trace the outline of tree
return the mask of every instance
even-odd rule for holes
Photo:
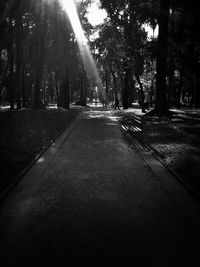
[[[157,68],[156,89],[156,105],[155,110],[156,114],[161,115],[166,115],[169,113],[166,95],[166,82],[167,66],[167,62],[168,40],[168,33],[169,11],[169,0],[161,0],[160,5],[160,12],[158,20],[159,28],[157,47]]]
[[[105,83],[106,91],[109,101],[113,101],[120,92],[121,95],[121,87],[123,76],[122,62],[123,62],[125,58],[124,47],[125,46],[123,36],[120,30],[113,25],[111,21],[108,21],[106,25],[101,25],[98,30],[99,30],[99,37],[92,44],[95,48],[96,52],[96,56],[97,62],[102,70],[102,76]],[[110,90],[109,88],[110,85]]]
[[[101,0],[101,6],[108,11],[108,21],[99,27],[99,39],[90,46],[94,45],[99,69],[105,83],[106,91],[112,100],[116,94],[122,94],[125,109],[130,106],[135,97],[134,84],[134,78],[140,87],[141,102],[144,103],[144,75],[152,79],[152,75],[146,75],[150,67],[157,63],[156,84],[156,101],[155,112],[160,115],[168,114],[169,105],[179,106],[186,96],[190,101],[191,106],[198,107],[200,103],[200,35],[198,27],[200,21],[199,10],[193,1],[167,0],[137,0],[133,1],[129,0]],[[17,108],[28,106],[39,108],[47,104],[49,100],[58,102],[63,91],[63,84],[66,90],[67,104],[72,98],[85,103],[86,93],[90,77],[85,77],[85,68],[82,63],[80,52],[69,19],[62,9],[58,0],[41,1],[20,0],[2,0],[0,4],[0,32],[1,36],[0,45],[0,90],[5,99],[9,100],[11,109],[17,104]],[[78,7],[79,16],[87,37],[94,31],[86,19],[87,7],[91,0],[83,1]],[[159,23],[159,35],[152,42],[148,41],[144,28],[144,23],[149,23],[154,30]],[[148,54],[151,49],[153,55]],[[154,60],[155,50],[157,54]],[[129,68],[123,68],[125,64]]]
[[[134,82],[133,78],[135,77],[137,81],[140,86],[140,96],[142,105],[142,109],[144,112],[144,98],[143,87],[141,82],[140,77],[143,73],[145,43],[146,41],[146,34],[142,26],[144,19],[142,11],[144,8],[140,1],[129,1],[131,0],[123,1],[107,1],[101,0],[102,7],[106,9],[114,27],[120,29],[123,37],[124,43],[123,51],[125,55],[121,63],[121,65],[123,61],[124,76],[123,97],[124,108],[127,108],[132,105],[134,92]],[[147,2],[144,0],[143,4]]]
[[[9,95],[9,101],[12,110],[17,102],[17,109],[28,105],[33,108],[40,108],[45,106],[49,99],[56,101],[63,107],[69,107],[70,97],[72,88],[71,83],[75,80],[73,74],[81,72],[81,68],[76,66],[80,65],[80,56],[72,28],[68,17],[60,5],[58,0],[41,1],[13,0],[14,1],[3,0],[0,5],[1,9],[0,29],[1,37],[0,50],[1,54],[0,67],[1,91],[6,91],[6,95]],[[80,5],[81,15],[84,21],[85,14]],[[85,1],[82,5],[86,6]]]

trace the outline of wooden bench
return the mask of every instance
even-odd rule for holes
[[[123,130],[125,130],[125,131],[130,133],[132,135],[136,135],[137,137],[138,138],[143,139],[143,122],[142,117],[138,116],[134,114],[132,115],[128,118],[125,119],[125,121],[123,121],[122,126]]]

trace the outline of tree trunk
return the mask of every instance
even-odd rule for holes
[[[80,96],[81,104],[82,106],[86,106],[86,74],[84,69],[82,69],[81,78],[81,82],[80,80],[81,84],[80,89],[81,89]]]
[[[109,88],[108,87],[109,84],[108,75],[106,71],[105,76],[105,88],[106,94],[108,97],[108,92]]]
[[[117,80],[114,72],[112,68],[110,66],[110,70],[112,74],[113,80],[113,85],[114,89],[113,87],[114,91],[114,97],[116,100],[117,94]]]
[[[36,76],[34,90],[34,96],[33,107],[34,109],[38,109],[42,107],[41,102],[41,96],[40,91],[42,82],[43,70],[43,61],[40,62],[39,61],[37,65],[38,67],[36,71]]]
[[[140,103],[142,111],[144,114],[146,111],[145,112],[144,99],[144,93],[143,86],[140,79],[139,75],[135,75],[135,76],[140,87],[140,93],[141,99],[140,100],[142,101],[140,102],[141,104]]]
[[[128,106],[131,107],[132,107],[132,104],[134,100],[133,98],[134,98],[135,85],[135,81],[133,79],[133,75],[130,73],[129,77],[130,81],[129,91],[128,98]]]
[[[48,71],[48,93],[47,98],[49,102],[49,99],[52,103],[53,101],[54,97],[53,82],[53,81],[51,69],[49,66]]]
[[[20,71],[22,72],[21,77],[22,78],[21,82],[22,90],[22,106],[24,109],[27,105],[27,97],[25,83],[25,79],[24,68]]]
[[[161,116],[167,115],[169,112],[166,95],[166,69],[167,61],[168,39],[168,32],[169,10],[169,0],[161,0],[160,8],[159,25],[158,44],[157,65],[157,69],[156,90],[156,105],[155,110],[156,114],[160,115]]]
[[[123,102],[123,109],[128,109],[128,100],[129,84],[129,71],[130,70],[126,69],[124,80],[123,92],[122,96]]]
[[[55,71],[55,84],[56,94],[57,106],[60,107],[60,99],[59,92],[58,79],[57,68]]]
[[[21,105],[22,91],[22,79],[23,71],[22,73],[23,65],[23,51],[22,53],[23,46],[22,48],[23,42],[23,31],[22,18],[21,14],[17,14],[19,15],[16,18],[16,95],[17,105],[17,109],[21,109],[22,103]]]
[[[8,83],[9,91],[10,109],[11,110],[15,109],[14,108],[14,59],[13,42],[13,34],[12,17],[10,17],[9,20],[9,43],[8,48],[9,66],[9,72],[10,70],[9,77],[9,85]]]
[[[195,79],[194,94],[194,106],[195,108],[199,108],[200,106],[200,63],[197,62],[196,64],[195,73]]]
[[[70,99],[69,91],[69,87],[70,83],[68,77],[66,76],[65,80],[61,83],[60,88],[60,94],[59,107],[66,108],[64,109],[69,109],[70,100],[69,97]]]
[[[38,8],[41,8],[41,13],[38,14],[36,20],[37,22],[35,35],[36,47],[36,51],[35,78],[34,95],[33,108],[36,109],[40,108],[42,107],[41,94],[41,89],[43,74],[44,59],[45,45],[45,36],[47,29],[47,17],[46,10],[44,10],[44,7],[41,2],[38,4]]]

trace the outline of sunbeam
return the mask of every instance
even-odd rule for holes
[[[80,22],[80,20],[78,16],[76,6],[74,2],[74,0],[60,0],[60,1],[70,20],[74,33],[76,37],[80,52],[82,59],[87,75],[88,78],[92,78],[95,79],[98,89],[98,90],[102,95],[104,99],[105,101],[106,99],[106,95],[101,78],[100,77],[97,67],[89,47],[87,38],[86,38]]]
[[[87,40],[84,33],[78,16],[76,6],[74,2],[74,0],[60,0],[62,5],[64,9],[67,13],[69,17],[71,24],[78,42],[83,42],[83,43],[87,42]]]

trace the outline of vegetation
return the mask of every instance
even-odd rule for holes
[[[101,6],[107,10],[108,14],[108,24],[101,31],[108,31],[109,24],[111,32],[113,27],[119,32],[120,38],[116,35],[110,35],[106,42],[120,44],[120,48],[121,56],[117,54],[122,69],[124,67],[122,94],[123,106],[126,108],[130,106],[135,98],[140,100],[144,112],[145,101],[155,104],[155,110],[157,114],[162,115],[168,114],[168,109],[172,106],[179,106],[183,103],[192,106],[199,107],[200,103],[199,72],[200,64],[199,60],[200,52],[199,32],[196,27],[199,23],[198,9],[193,2],[173,0],[168,1],[162,0],[156,0],[132,1],[128,0],[124,1],[119,0],[115,1],[101,0]],[[158,37],[147,38],[144,25],[148,24],[154,29],[159,25]],[[116,64],[116,60],[112,57],[113,51],[107,48],[107,53],[106,57],[114,59],[108,64]],[[104,60],[104,72],[108,72],[109,68],[106,65]],[[99,37],[101,44],[103,41],[103,33]]]
[[[70,101],[76,101],[80,95],[81,85],[81,81],[83,74],[82,66],[77,44],[70,22],[65,12],[60,5],[58,0],[52,0],[46,1],[40,0],[36,1],[18,0],[9,1],[3,0],[0,5],[0,32],[1,36],[0,49],[0,102],[9,102],[12,111],[17,104],[17,110],[23,107],[40,108],[46,106],[48,102],[55,102],[59,107],[68,108]],[[85,16],[86,8],[88,1],[80,6],[78,10],[84,26],[89,30],[90,29]]]
[[[89,44],[92,49],[100,71],[109,103],[117,94],[121,99],[125,109],[131,106],[135,100],[139,101],[144,113],[146,102],[154,104],[156,114],[165,115],[171,106],[180,106],[183,102],[191,106],[200,107],[200,46],[199,42],[200,36],[197,26],[199,22],[199,10],[193,2],[174,0],[127,0],[123,1],[119,0],[100,0],[101,7],[106,9],[108,16],[106,22],[95,29],[87,22],[87,8],[91,0],[76,1],[79,16],[87,38],[96,30],[100,36]],[[86,97],[93,97],[92,91],[95,86],[95,81],[90,81],[86,74],[81,58],[76,39],[69,19],[58,0],[40,0],[36,1],[18,0],[2,0],[0,6],[0,33],[1,37],[0,48],[0,102],[9,102],[12,110],[16,104],[18,110],[22,107],[40,108],[45,106],[50,102],[55,102],[60,107],[69,108],[70,102],[78,102],[82,105],[86,105]],[[159,31],[158,36],[153,36],[150,40],[147,36],[144,25],[150,25],[154,31],[159,24]]]
[[[0,122],[1,126],[0,131],[0,157],[1,161],[0,168],[0,199],[4,192],[6,192],[19,178],[22,173],[30,163],[35,161],[35,160],[55,139],[75,118],[75,116],[79,113],[78,109],[65,110],[51,109],[43,109],[33,110],[25,109],[20,111],[6,112],[0,112]]]
[[[172,109],[173,113],[173,117],[160,117],[156,116],[150,117],[143,114],[136,104],[134,107],[126,111],[121,111],[117,114],[120,118],[120,122],[123,126],[123,131],[126,138],[133,147],[137,147],[141,151],[145,151],[149,150],[153,151],[155,155],[159,157],[159,158],[167,168],[175,174],[178,179],[191,191],[193,195],[199,199],[200,194],[200,179],[199,179],[200,163],[200,110],[187,108],[181,109],[178,108]],[[134,116],[137,116],[137,120],[143,120],[143,131],[141,132],[132,130],[139,125],[135,121]],[[138,139],[140,143],[138,146]]]

